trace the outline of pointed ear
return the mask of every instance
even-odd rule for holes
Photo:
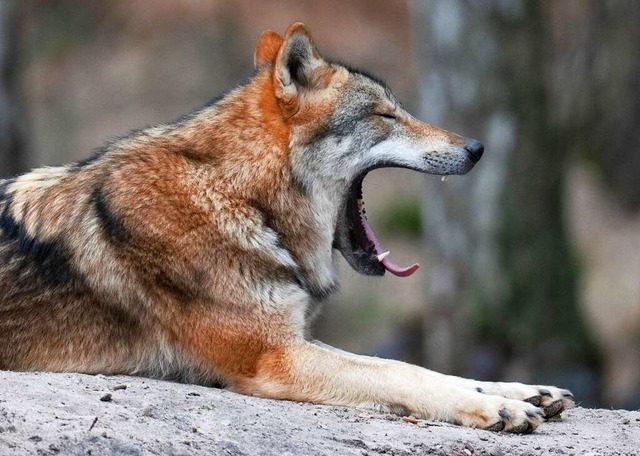
[[[282,96],[289,96],[297,94],[298,90],[313,88],[318,84],[319,69],[327,65],[316,49],[310,33],[306,26],[299,22],[290,26],[285,35],[283,43],[278,52],[275,63],[274,82],[276,86],[276,95],[280,91]]]
[[[284,39],[277,33],[271,30],[264,31],[258,40],[254,55],[254,66],[257,68],[265,64],[271,64],[275,62],[279,50],[284,41]]]

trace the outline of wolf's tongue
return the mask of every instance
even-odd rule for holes
[[[395,275],[401,277],[406,277],[411,275],[419,268],[419,264],[416,263],[408,267],[403,268],[392,262],[388,257],[388,251],[381,262],[385,269]],[[377,239],[373,230],[369,224],[365,215],[361,211],[360,216],[361,220],[367,239],[374,244],[376,255],[380,255],[385,252]]]

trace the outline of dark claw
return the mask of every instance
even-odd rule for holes
[[[503,430],[505,426],[505,423],[502,421],[500,421],[491,426],[487,427],[486,430],[490,431],[499,432]]]
[[[535,418],[539,416],[540,412],[533,412],[529,410],[528,410],[525,412],[527,416],[531,418]]]
[[[476,390],[478,393],[484,393],[484,391],[481,387],[477,387]]]
[[[499,412],[499,416],[504,419],[506,420],[510,419],[511,415],[509,411],[506,409],[501,409]]]
[[[547,396],[551,397],[552,395],[552,394],[549,390],[545,389],[540,389],[539,392],[542,396]]]
[[[556,400],[546,407],[544,407],[545,418],[550,418],[555,416],[561,413],[564,409],[563,405],[562,400]]]
[[[521,425],[513,428],[512,432],[518,433],[522,433],[527,434],[532,432],[533,431],[533,427],[527,422],[526,422]]]
[[[574,400],[574,396],[571,392],[567,390],[563,390],[562,393],[563,397],[572,400]]]
[[[542,401],[542,396],[533,396],[523,400],[525,401],[523,402],[527,402],[535,406],[540,406],[540,405]]]

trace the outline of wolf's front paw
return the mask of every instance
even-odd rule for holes
[[[532,432],[540,425],[544,418],[544,414],[543,410],[527,402],[502,398],[495,396],[486,396],[476,406],[461,412],[462,418],[462,424],[493,431],[501,431],[519,433],[528,433]]]
[[[575,404],[573,394],[568,390],[550,386],[534,386],[538,393],[523,400],[541,408],[545,414],[545,418],[551,418],[559,415],[563,411],[570,408],[573,408]]]
[[[506,398],[522,400],[543,409],[546,419],[557,416],[564,410],[574,407],[574,395],[568,390],[551,386],[529,385],[518,383],[483,383],[482,386],[476,387],[477,391],[487,394],[501,396]]]

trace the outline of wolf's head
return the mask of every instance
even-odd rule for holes
[[[362,185],[364,178],[371,170],[384,167],[402,167],[425,173],[443,175],[468,173],[482,156],[484,146],[478,141],[461,137],[445,130],[420,122],[405,110],[386,85],[370,75],[323,59],[317,50],[309,31],[303,23],[294,23],[283,37],[272,31],[264,32],[258,42],[255,54],[256,67],[270,66],[272,73],[274,93],[281,111],[290,127],[290,163],[292,175],[306,192],[324,194],[336,209],[333,244],[356,271],[370,275],[382,275],[387,270],[399,276],[411,275],[419,265],[402,268],[391,262],[380,245],[365,216],[362,198]]]

